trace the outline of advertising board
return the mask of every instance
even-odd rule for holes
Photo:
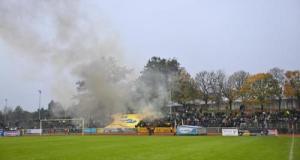
[[[238,129],[234,128],[235,129],[228,129],[222,128],[222,136],[238,136]]]
[[[110,133],[119,134],[117,133],[122,134],[131,134],[135,133],[134,134],[136,133],[136,129],[134,128],[104,128],[104,133]]]
[[[155,127],[154,133],[172,133],[173,132],[173,128],[169,127]]]
[[[176,133],[176,135],[198,135],[200,134],[200,130],[202,127],[197,126],[181,125],[182,126],[177,126]]]
[[[97,130],[96,128],[84,128],[84,133],[87,134],[96,134]]]
[[[26,134],[40,134],[41,133],[41,129],[27,129],[26,132]]]
[[[14,130],[10,131],[4,131],[4,136],[20,136],[20,131],[18,130]]]
[[[268,131],[268,135],[273,136],[278,136],[278,132],[277,129],[269,129]]]
[[[104,128],[97,128],[96,131],[97,134],[103,134],[104,132]]]

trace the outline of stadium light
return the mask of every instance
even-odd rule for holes
[[[42,91],[40,90],[38,90],[39,96],[39,122],[41,119],[40,111],[41,109],[41,95]]]
[[[6,126],[7,116],[7,103],[8,99],[6,98],[5,97],[5,102],[4,115],[4,123]]]

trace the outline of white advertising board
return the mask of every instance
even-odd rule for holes
[[[222,136],[238,136],[238,129],[222,129]]]
[[[277,129],[269,129],[268,131],[268,135],[273,136],[278,136],[278,132]]]
[[[41,133],[41,129],[27,129],[26,132],[28,134],[40,134]]]

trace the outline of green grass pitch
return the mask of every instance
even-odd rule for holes
[[[232,137],[210,136],[125,136],[44,136],[40,137],[14,137],[0,138],[0,160],[145,160],[203,160],[289,160],[292,138],[288,137]],[[300,160],[300,138],[295,138],[293,153],[293,160]]]

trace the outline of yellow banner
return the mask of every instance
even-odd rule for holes
[[[101,134],[104,133],[104,128],[97,128],[96,131],[97,134]]]
[[[116,114],[112,116],[113,118],[113,122],[109,125],[104,128],[135,128],[135,127],[140,121],[142,119],[142,115],[138,114]]]
[[[154,131],[154,133],[173,133],[173,131],[174,133],[173,128],[169,127],[156,127]]]
[[[145,127],[138,127],[137,129],[138,133],[148,133],[148,129]]]

